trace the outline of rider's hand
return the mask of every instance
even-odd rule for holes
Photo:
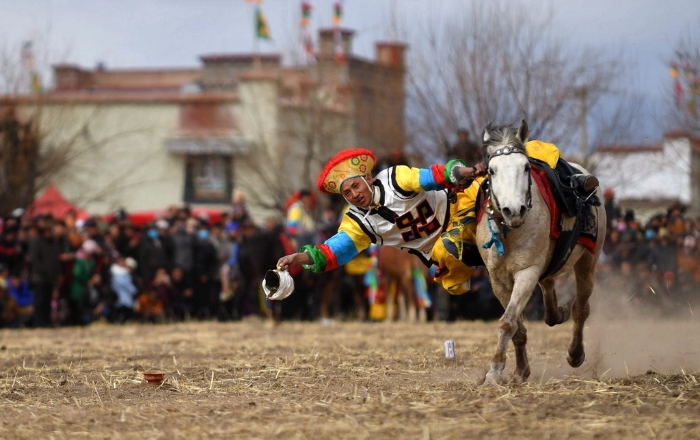
[[[310,257],[308,253],[295,253],[290,255],[285,256],[279,259],[277,263],[277,268],[283,270],[287,270],[291,266],[304,264],[308,265],[313,264]]]
[[[486,162],[480,162],[474,166],[474,175],[477,176],[485,175],[487,171],[487,167],[485,163]]]

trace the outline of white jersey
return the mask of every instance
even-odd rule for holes
[[[446,228],[450,212],[447,189],[413,192],[404,190],[398,186],[396,178],[397,167],[392,167],[378,173],[373,182],[380,195],[379,200],[380,208],[372,209],[367,215],[367,210],[351,205],[346,215],[352,218],[373,243],[399,248],[418,255],[427,266],[431,264],[431,254],[434,245]]]

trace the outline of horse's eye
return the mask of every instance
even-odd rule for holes
[[[526,172],[526,173],[530,171],[530,164],[526,164],[525,167],[524,171]]]
[[[494,171],[490,166],[487,171],[489,175],[494,175],[495,173]]]

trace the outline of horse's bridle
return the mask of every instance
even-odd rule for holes
[[[500,204],[496,195],[493,190],[493,186],[491,180],[491,174],[488,172],[488,188],[489,206],[486,210],[490,210],[489,214],[492,216],[496,216],[500,218],[499,223],[502,223],[503,217],[501,210]],[[506,145],[494,151],[492,154],[488,155],[486,163],[487,167],[491,159],[498,156],[514,154],[522,154],[527,157],[526,152],[521,148],[509,145]],[[532,193],[531,189],[532,185],[532,177],[529,171],[528,174],[527,210],[528,212],[532,207]]]

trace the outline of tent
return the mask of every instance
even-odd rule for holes
[[[80,209],[65,199],[58,189],[54,185],[49,185],[43,194],[32,202],[27,209],[27,214],[31,217],[41,214],[50,214],[57,219],[63,219],[71,211],[75,212],[77,219],[86,219],[90,217],[89,213]]]

